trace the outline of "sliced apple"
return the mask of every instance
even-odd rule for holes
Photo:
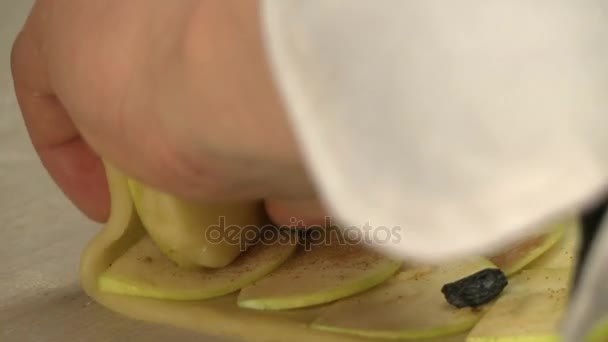
[[[385,283],[365,293],[334,303],[317,318],[310,326],[315,329],[374,338],[401,339],[418,339],[455,335],[468,330],[479,320],[485,307],[458,309],[448,304],[441,291],[444,284],[452,282],[487,268],[497,268],[488,259],[476,258],[461,262],[439,266],[419,267],[403,272]]]
[[[585,342],[603,342],[608,341],[608,318],[604,318],[597,323],[595,325],[587,335],[585,338]]]
[[[299,308],[326,303],[352,295],[369,289],[383,282],[396,273],[401,266],[401,262],[389,259],[368,248],[347,243],[340,243],[337,239],[310,246],[310,250],[301,249],[295,256],[271,274],[256,282],[242,289],[238,298],[238,306],[245,308],[264,310],[277,310]]]
[[[565,226],[563,239],[561,239],[545,253],[528,265],[525,269],[554,268],[562,268],[573,269],[576,263],[581,236],[580,227],[578,221],[573,220],[572,222]]]
[[[145,228],[152,239],[166,256],[183,268],[200,266],[209,267],[222,267],[227,265],[237,257],[243,249],[243,242],[250,240],[249,235],[254,235],[264,223],[263,211],[259,204],[252,203],[210,204],[203,204],[184,200],[170,194],[165,193],[130,179],[128,183],[136,210]]]
[[[275,270],[291,256],[297,247],[296,241],[271,244],[260,243],[250,248],[229,265],[221,269],[198,268],[185,269],[178,266],[166,257],[149,237],[145,236],[112,264],[99,278],[98,285],[102,292],[162,299],[181,300],[198,300],[216,297],[231,293]]]
[[[568,298],[569,270],[565,268],[559,269],[543,269],[525,270],[511,279],[510,285],[496,302],[472,330],[467,338],[467,342],[555,342],[560,341],[558,334],[558,325],[562,317]]]
[[[508,276],[516,273],[538,258],[546,252],[562,238],[565,226],[563,223],[555,226],[549,231],[529,237],[490,257],[490,260],[496,265]]]

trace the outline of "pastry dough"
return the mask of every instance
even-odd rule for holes
[[[98,277],[104,271],[145,233],[137,216],[129,194],[126,177],[116,168],[106,164],[106,168],[112,201],[111,216],[105,227],[88,245],[82,256],[80,274],[82,285],[87,294],[102,305],[129,318],[163,324],[196,331],[206,335],[241,338],[247,341],[281,341],[288,335],[290,341],[340,342],[373,341],[373,340],[313,330],[307,326],[319,314],[323,307],[277,312],[267,312],[238,308],[236,304],[236,294],[226,296],[215,299],[200,301],[180,301],[160,300],[102,293],[97,286]],[[464,341],[465,335],[436,339],[430,339],[429,342],[457,342]]]

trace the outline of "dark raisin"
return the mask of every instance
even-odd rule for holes
[[[446,284],[442,287],[441,291],[444,295],[448,303],[458,308],[469,307],[476,307],[488,303],[499,295],[508,284],[508,280],[504,273],[499,268],[489,268],[480,271],[451,283]]]

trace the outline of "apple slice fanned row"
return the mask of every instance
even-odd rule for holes
[[[263,277],[277,268],[291,256],[297,247],[297,243],[265,244],[258,244],[250,248],[229,265],[222,268],[183,268],[178,266],[164,255],[148,235],[144,237],[119,258],[99,277],[98,286],[102,292],[162,299],[181,300],[200,300],[222,296],[237,291],[243,287]]]
[[[238,298],[238,306],[245,308],[267,310],[280,310],[306,307],[331,302],[369,289],[385,281],[398,271],[402,263],[385,257],[374,251],[359,245],[354,245],[338,239],[324,239],[321,243],[311,245],[307,250],[301,249],[299,253],[284,264],[274,272],[254,283],[242,289]],[[325,234],[330,237],[336,234]]]
[[[104,292],[153,298],[179,300],[201,300],[225,295],[242,289],[238,302],[239,306],[257,309],[282,309],[311,306],[329,302],[364,291],[383,282],[394,274],[401,267],[401,263],[384,257],[361,246],[344,245],[337,243],[319,244],[306,251],[302,248],[297,251],[297,233],[292,233],[293,239],[284,239],[270,243],[256,243],[229,265],[222,268],[182,268],[166,257],[149,236],[145,236],[112,264],[99,278],[99,289]]]
[[[261,227],[265,219],[257,210],[257,204],[217,207],[190,203],[162,193],[140,187],[111,166],[107,169],[112,197],[112,214],[106,228],[95,239],[83,255],[81,273],[84,289],[101,304],[129,317],[186,328],[217,336],[221,335],[256,341],[281,340],[329,342],[359,342],[392,339],[437,342],[528,341],[554,341],[556,323],[565,301],[562,281],[570,276],[578,238],[569,227],[563,235],[560,227],[522,242],[491,258],[477,258],[436,266],[406,266],[363,247],[340,243],[323,243],[306,249],[294,239],[255,244],[211,241],[205,231],[224,216],[227,225]],[[443,292],[444,287],[488,270],[512,274],[504,290],[482,304],[459,307]]]
[[[422,266],[400,273],[396,277],[369,291],[333,304],[318,317],[310,326],[314,329],[373,338],[398,339],[411,339],[415,340],[452,335],[467,331],[481,318],[484,308],[457,308],[449,304],[442,293],[442,287],[446,284],[482,270],[496,268],[488,259],[476,258],[469,260],[442,266]]]
[[[100,279],[100,289],[109,292],[168,299],[195,300],[215,297],[236,291],[261,278],[265,278],[242,290],[238,302],[239,306],[254,309],[269,309],[276,310],[312,306],[336,300],[368,289],[386,280],[400,268],[401,263],[384,257],[377,253],[339,237],[337,229],[332,229],[330,235],[325,231],[316,231],[324,236],[313,244],[308,243],[305,252],[302,248],[297,255],[270,275],[266,275],[281,265],[293,252],[295,245],[286,245],[277,239],[272,244],[267,242],[249,247],[255,240],[247,237],[251,232],[258,237],[263,220],[256,205],[247,204],[213,205],[191,202],[157,190],[129,178],[128,183],[131,196],[137,212],[148,235],[109,268]],[[226,227],[244,227],[235,232],[229,231]],[[280,229],[267,227],[275,236]],[[218,235],[220,241],[211,241],[212,234]],[[247,246],[250,250],[239,256]],[[230,236],[234,241],[228,241]]]
[[[559,324],[565,309],[569,294],[570,272],[567,268],[557,268],[555,269],[538,269],[526,270],[511,279],[509,287],[476,325],[468,335],[466,342],[512,342],[517,341],[528,342],[556,342],[560,341],[558,334]]]
[[[518,248],[510,248],[512,258],[502,258],[514,262],[502,264],[511,275],[521,270],[509,279],[509,284],[496,300],[478,309],[458,309],[448,304],[439,291],[442,285],[480,269],[488,267],[494,263],[483,259],[472,260],[467,263],[455,263],[433,268],[419,267],[402,272],[385,283],[369,291],[333,304],[310,325],[313,329],[374,338],[424,340],[431,337],[452,336],[457,333],[469,331],[466,342],[506,342],[521,341],[548,342],[557,341],[557,325],[564,311],[571,279],[571,273],[579,241],[578,226],[576,220],[569,220],[553,227],[551,231],[538,236],[527,244],[520,243]]]

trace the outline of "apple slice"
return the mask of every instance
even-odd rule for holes
[[[165,193],[130,179],[128,183],[135,207],[143,225],[152,239],[166,256],[183,268],[200,266],[209,267],[222,267],[227,265],[237,257],[243,249],[244,242],[253,239],[264,221],[262,208],[256,203],[204,204],[184,200],[170,194]]]
[[[579,222],[574,220],[565,227],[563,238],[559,240],[556,244],[545,253],[526,267],[526,269],[551,268],[561,268],[574,269],[581,237]]]
[[[280,243],[270,244],[260,243],[250,248],[229,265],[221,269],[198,268],[185,269],[178,266],[166,257],[149,237],[145,236],[112,264],[99,278],[98,285],[102,292],[162,299],[181,300],[201,300],[220,296],[234,292],[273,271],[288,259],[298,247],[294,237],[291,242],[285,240]]]
[[[508,276],[516,273],[521,270],[533,261],[538,258],[546,252],[562,238],[565,226],[563,223],[554,227],[550,230],[525,239],[490,257],[490,260],[504,272]]]
[[[569,270],[565,268],[560,269],[543,269],[525,270],[512,278],[509,286],[502,295],[472,330],[467,338],[467,342],[558,342],[558,325],[563,315],[568,298]]]
[[[462,262],[439,266],[418,267],[405,271],[383,284],[369,291],[333,304],[318,317],[310,326],[315,329],[374,338],[399,339],[418,339],[455,335],[468,330],[480,319],[485,307],[458,309],[447,302],[441,290],[444,285],[488,268],[497,268],[488,259],[474,258]]]
[[[604,318],[597,323],[595,325],[587,335],[585,338],[585,342],[603,342],[608,341],[608,319]]]
[[[291,259],[274,272],[260,280],[242,289],[238,297],[238,306],[245,308],[264,310],[279,310],[306,307],[326,303],[364,291],[382,283],[398,271],[402,263],[385,257],[372,250],[362,246],[344,242],[340,243],[337,238],[330,241],[312,245],[309,250],[302,249]]]

